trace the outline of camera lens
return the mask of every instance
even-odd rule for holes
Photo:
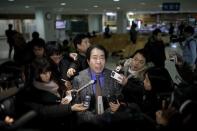
[[[114,76],[115,74],[115,72],[113,72],[112,71],[111,76]]]

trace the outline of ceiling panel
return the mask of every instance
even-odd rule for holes
[[[189,11],[196,12],[197,10],[197,0],[121,0],[118,2],[113,2],[113,0],[15,0],[14,2],[10,2],[7,0],[0,0],[0,14],[13,14],[17,13],[34,14],[35,10],[38,8],[46,8],[50,9],[50,10],[60,14],[91,14],[91,13],[95,14],[99,14],[108,11],[118,11],[116,7],[120,7],[120,10],[126,11],[143,12],[161,12],[162,10],[161,6],[163,2],[180,2],[181,6],[180,11],[183,12],[191,12]],[[66,5],[61,7],[60,3],[65,1]],[[24,8],[27,4],[30,8]],[[94,5],[98,5],[98,8],[93,7]]]

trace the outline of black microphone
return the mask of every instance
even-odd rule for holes
[[[90,106],[91,96],[90,95],[86,95],[84,99],[83,106],[89,108]]]

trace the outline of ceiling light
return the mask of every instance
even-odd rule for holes
[[[115,2],[119,2],[121,0],[112,0]]]
[[[16,1],[14,0],[7,0],[10,2]]]
[[[132,12],[128,12],[128,15],[134,15],[134,13]]]
[[[111,12],[107,12],[106,15],[109,16],[116,16],[116,13]]]
[[[29,8],[31,6],[26,5],[25,8]]]
[[[98,5],[95,5],[92,7],[97,8],[98,8]]]
[[[65,3],[60,3],[61,6],[65,6],[67,4]]]

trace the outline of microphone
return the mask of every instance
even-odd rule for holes
[[[70,102],[71,100],[72,102],[72,99],[76,98],[77,93],[78,93],[85,88],[95,83],[96,81],[97,80],[92,80],[90,81],[86,84],[77,90],[73,89],[75,90],[73,90],[69,93],[68,94],[65,98],[66,99]]]
[[[78,92],[77,93],[84,89],[85,88],[97,82],[95,81],[97,80],[90,80],[89,82],[77,90],[72,90],[74,91]],[[64,79],[60,79],[65,82],[67,81]]]
[[[90,95],[86,95],[84,99],[83,106],[89,108],[90,107],[91,97]]]
[[[77,90],[76,89],[77,93],[79,92],[85,88],[95,83],[96,81],[97,80],[92,80],[90,81],[86,84]]]

